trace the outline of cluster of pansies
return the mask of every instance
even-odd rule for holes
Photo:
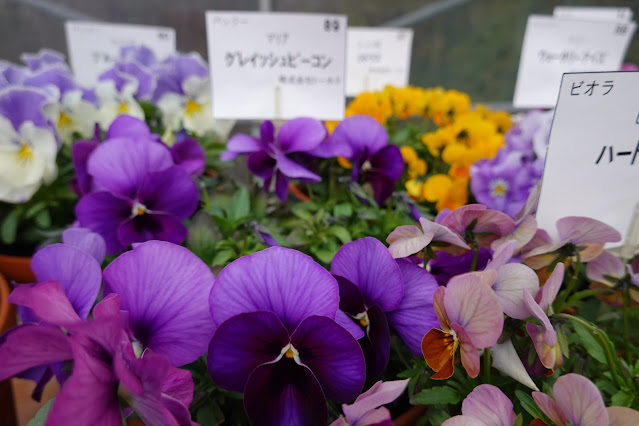
[[[468,96],[454,90],[388,87],[380,92],[360,94],[348,107],[345,120],[328,124],[305,116],[285,122],[264,121],[253,134],[235,133],[218,154],[201,145],[217,127],[211,117],[207,67],[198,55],[177,55],[159,62],[147,48],[123,48],[121,59],[102,75],[94,90],[77,86],[60,56],[49,51],[23,57],[26,67],[0,63],[0,166],[0,197],[17,205],[19,215],[2,217],[2,237],[23,215],[46,225],[46,211],[59,194],[45,189],[46,200],[28,201],[64,167],[74,176],[62,182],[72,202],[70,225],[33,256],[34,283],[14,284],[9,301],[17,306],[21,324],[0,336],[0,380],[16,376],[34,381],[33,397],[39,400],[48,381],[57,380],[61,391],[38,416],[49,424],[120,424],[137,418],[148,425],[233,424],[346,426],[388,424],[403,412],[424,406],[421,423],[448,425],[507,425],[520,424],[589,425],[635,423],[639,415],[638,332],[629,325],[639,316],[639,258],[604,251],[605,244],[618,243],[623,237],[604,222],[577,216],[558,219],[555,230],[540,229],[534,216],[552,112],[531,111],[512,127],[509,115],[472,105]],[[59,150],[69,157],[66,165],[60,164]]]

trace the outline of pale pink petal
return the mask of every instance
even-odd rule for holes
[[[426,235],[416,226],[410,225],[406,225],[404,226],[400,226],[390,233],[386,240],[390,244],[388,248],[393,258],[403,258],[419,252],[425,248],[432,241],[432,234]]]
[[[487,425],[502,426],[512,426],[516,416],[513,410],[513,404],[500,389],[492,385],[487,384],[483,384],[476,387],[466,398],[462,404],[462,414],[479,420]]]
[[[534,400],[537,405],[545,415],[549,417],[549,419],[558,425],[564,425],[566,420],[566,416],[564,412],[560,406],[549,396],[541,392],[533,392],[532,396]]]
[[[543,339],[546,344],[553,347],[556,343],[557,339],[556,333],[545,311],[539,305],[534,299],[531,294],[524,290],[524,297],[523,301],[530,315],[534,317],[542,323],[544,332],[543,335]]]
[[[536,220],[533,216],[529,215],[523,218],[512,233],[496,240],[491,245],[491,249],[496,250],[502,245],[510,241],[516,241],[517,243],[516,249],[520,250],[532,240],[537,230],[537,224]]]
[[[526,370],[522,362],[513,345],[511,340],[507,340],[504,342],[493,345],[491,349],[491,354],[492,366],[501,372],[507,375],[533,390],[539,390]]]
[[[521,210],[514,215],[513,218],[517,224],[521,223],[525,217],[530,216],[536,211],[539,199],[541,185],[537,184],[532,188],[524,206],[523,206]]]
[[[559,237],[562,241],[566,241],[578,245],[585,243],[596,243],[617,242],[621,240],[621,234],[616,230],[610,226],[604,223],[594,219],[586,217],[573,216],[559,219],[556,224]]]
[[[502,244],[496,249],[494,249],[494,253],[492,259],[488,264],[485,269],[488,270],[496,270],[503,266],[511,259],[514,254],[517,247],[517,242],[513,240],[506,243]]]
[[[527,323],[525,328],[530,336],[538,356],[542,364],[548,369],[554,370],[563,363],[563,355],[562,355],[558,345],[550,346],[544,342],[544,328],[535,324]]]
[[[580,250],[579,254],[580,256],[579,260],[582,262],[589,262],[597,258],[604,250],[605,244],[603,243],[588,243],[586,244],[582,244],[579,246]]]
[[[365,414],[355,423],[350,423],[350,426],[392,426],[393,424],[390,411],[386,407],[382,407],[370,411]]]
[[[479,374],[480,366],[480,362],[479,355],[474,343],[464,328],[455,323],[451,324],[451,326],[456,333],[459,340],[460,345],[461,361],[464,368],[471,378],[475,378]]]
[[[445,310],[451,322],[456,323],[463,327],[476,348],[485,348],[493,345],[501,334],[503,326],[503,312],[496,293],[487,285],[482,285],[482,279],[477,274],[466,274],[464,279],[451,280],[447,286],[444,301]]]
[[[536,273],[528,267],[522,264],[515,263],[511,263],[502,266],[497,272],[497,277],[492,287],[498,297],[504,313],[512,318],[519,319],[526,319],[529,315],[529,311],[524,301],[524,289],[532,296],[536,296],[539,290],[539,281]]]
[[[596,385],[585,377],[580,375],[571,373],[559,377],[553,386],[553,394],[558,405],[563,408],[567,419],[574,425],[587,426],[608,425],[608,417],[602,397]]]
[[[441,426],[490,426],[475,418],[463,415],[459,415],[450,418],[443,422]]]
[[[432,235],[432,241],[444,242],[467,249],[471,249],[470,248],[461,237],[452,231],[447,227],[428,220],[424,218],[420,218],[419,221],[425,235]]]
[[[535,299],[544,311],[553,303],[560,289],[563,282],[565,267],[562,263],[558,263],[550,276],[535,298]]]
[[[379,381],[372,386],[369,390],[358,397],[353,404],[342,406],[344,414],[351,425],[358,424],[363,424],[357,420],[362,420],[365,414],[383,405],[390,403],[399,397],[405,389],[409,380],[401,380],[385,382]]]
[[[435,291],[433,297],[433,306],[441,327],[444,331],[448,331],[450,328],[450,321],[447,314],[444,302],[446,290],[446,287],[440,286]]]
[[[610,426],[634,426],[639,425],[639,411],[637,411],[627,407],[612,406],[605,409],[608,414]]]
[[[623,264],[616,256],[609,252],[603,252],[594,260],[588,263],[586,270],[586,274],[590,280],[608,285],[612,287],[616,285],[616,282],[605,277],[606,276],[612,277],[618,280],[624,277],[626,273],[626,269]]]

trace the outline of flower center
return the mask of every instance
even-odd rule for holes
[[[363,328],[367,328],[369,326],[370,322],[369,318],[366,311],[364,311],[355,316],[355,318]]]
[[[141,216],[147,212],[149,210],[143,204],[136,202],[133,207],[132,210],[133,217],[134,216]]]
[[[18,161],[21,162],[25,162],[30,160],[33,156],[33,152],[27,142],[21,142],[21,146],[18,152],[17,153]]]
[[[190,99],[186,102],[185,111],[186,116],[191,116],[201,111],[202,110],[202,106],[196,102]]]
[[[289,359],[292,359],[299,364],[300,363],[299,356],[299,352],[294,348],[292,344],[289,343],[289,344],[282,348],[280,354],[280,355],[277,360],[282,359],[280,358],[285,357]]]
[[[508,184],[504,179],[499,178],[492,181],[491,181],[490,185],[491,195],[494,197],[505,197],[507,193],[509,185]]]
[[[125,114],[129,112],[129,107],[127,103],[123,101],[119,104],[119,105],[117,110],[118,114]]]
[[[68,126],[72,124],[72,121],[68,114],[64,113],[66,112],[61,112],[57,123],[57,127],[60,128]]]
[[[361,169],[361,170],[365,172],[369,171],[372,167],[371,161],[367,160],[362,164]]]

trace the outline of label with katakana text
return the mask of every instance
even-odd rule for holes
[[[404,87],[408,85],[409,79],[413,33],[413,29],[401,28],[371,27],[349,27],[347,37],[347,61],[346,96],[355,96],[362,92],[381,90],[387,85],[398,87]]]
[[[212,86],[213,114],[215,118],[234,119],[289,119],[302,116],[328,120],[341,120],[344,115],[345,58],[347,21],[345,16],[325,14],[264,13],[248,12],[219,12],[208,11],[206,15],[208,49]]]
[[[628,47],[636,28],[636,23],[621,19],[617,20],[609,19],[594,20],[587,15],[579,15],[578,11],[569,18],[533,15],[529,16],[523,43],[513,103],[517,107],[527,108],[534,107],[553,107],[556,102],[562,74],[566,72],[611,71],[619,70]],[[587,16],[582,19],[576,16]]]
[[[120,57],[120,48],[124,46],[143,45],[151,49],[160,61],[176,52],[176,38],[174,29],[166,27],[157,27],[151,26],[78,21],[66,21],[65,28],[70,63],[75,76],[79,83],[86,86],[91,86],[96,83],[100,74],[111,67]]]
[[[567,73],[563,76],[548,145],[537,216],[538,225],[551,234],[556,233],[555,222],[563,216],[584,216],[603,221],[626,236],[635,206],[639,201],[639,191],[636,186],[639,181],[639,72],[619,72]],[[624,245],[624,241],[606,246],[613,247]]]

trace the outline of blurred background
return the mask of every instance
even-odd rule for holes
[[[66,53],[64,19],[90,19],[111,22],[168,26],[176,29],[178,51],[198,51],[206,60],[206,39],[204,15],[205,10],[235,10],[250,11],[261,10],[303,12],[338,13],[348,15],[349,26],[401,26],[413,28],[414,37],[410,83],[421,87],[441,86],[467,92],[475,102],[511,102],[513,95],[525,26],[529,14],[552,14],[553,8],[559,5],[632,7],[636,21],[639,15],[639,0],[589,0],[567,1],[537,0],[318,0],[181,0],[0,0],[0,59],[16,62],[22,52],[36,52],[44,46]],[[639,63],[639,37],[636,32],[626,56],[626,61]]]

